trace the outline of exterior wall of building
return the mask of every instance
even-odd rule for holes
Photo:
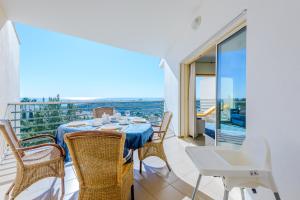
[[[165,110],[172,111],[173,113],[172,123],[170,125],[172,128],[174,132],[174,134],[177,134],[178,136],[178,126],[177,122],[179,117],[178,113],[179,111],[179,101],[178,90],[179,84],[178,80],[176,76],[166,62],[164,64],[164,92],[165,106]]]
[[[6,107],[8,102],[17,101],[19,97],[20,93],[19,78],[19,41],[14,28],[13,24],[9,21],[7,21],[0,30],[0,118],[4,118]]]
[[[175,113],[173,124],[178,136],[179,118],[179,98],[174,98],[179,96],[180,79],[179,75],[180,71],[180,63],[197,48],[199,47],[231,20],[239,14],[244,9],[248,9],[247,14],[247,130],[247,135],[259,135],[265,137],[269,143],[271,148],[273,169],[275,180],[279,188],[279,191],[283,199],[291,200],[299,198],[300,194],[299,185],[300,187],[300,159],[299,155],[300,141],[299,129],[300,95],[299,91],[300,85],[300,68],[297,54],[298,56],[300,41],[300,29],[298,25],[300,2],[291,0],[287,1],[274,1],[270,0],[256,1],[240,1],[236,0],[224,1],[207,0],[203,2],[202,7],[199,9],[199,13],[202,17],[202,23],[198,30],[186,29],[183,38],[179,39],[176,44],[169,52],[165,59],[167,63],[164,65],[165,73],[165,98],[167,106]],[[259,190],[258,194],[251,196],[255,199],[273,199],[270,192],[265,190]]]
[[[181,30],[183,31],[182,38],[178,39],[165,57],[166,61],[164,65],[165,75],[165,98],[166,104],[174,113],[172,124],[174,128],[176,134],[179,135],[179,98],[180,64],[183,60],[186,57],[198,48],[230,21],[242,12],[246,7],[246,0],[231,0],[225,1],[211,0],[207,0],[203,1],[201,6],[198,10],[193,13],[193,16],[198,16],[199,14],[202,18],[201,24],[197,30],[192,29],[191,25],[188,24],[185,30]],[[192,16],[191,18],[191,24],[192,22]]]

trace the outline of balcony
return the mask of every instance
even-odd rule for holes
[[[125,115],[125,111],[129,111],[131,116],[142,117],[147,119],[152,123],[159,123],[162,117],[164,109],[164,100],[136,100],[132,101],[124,100],[122,101],[66,101],[30,102],[25,102],[9,103],[6,112],[6,118],[10,120],[14,129],[18,134],[20,138],[25,138],[31,135],[46,133],[50,133],[54,135],[59,125],[67,123],[72,121],[93,119],[93,109],[97,107],[110,107],[114,108],[115,112],[119,112],[121,115]]]
[[[211,145],[238,146],[249,136],[265,138],[270,147],[273,180],[276,182],[278,192],[283,199],[297,199],[300,195],[299,184],[299,142],[298,125],[300,108],[298,104],[300,100],[298,89],[300,84],[298,52],[299,48],[299,26],[290,26],[299,22],[299,1],[284,2],[267,0],[262,2],[257,0],[251,1],[244,0],[222,1],[199,0],[177,1],[124,1],[120,2],[112,1],[80,1],[72,3],[51,1],[42,2],[32,1],[0,0],[0,119],[4,118],[10,119],[19,138],[46,133],[55,134],[58,126],[68,122],[91,118],[91,111],[99,102],[69,102],[51,103],[25,102],[9,103],[19,100],[21,92],[20,85],[20,41],[14,26],[15,22],[81,38],[86,40],[161,58],[160,66],[164,73],[164,102],[157,104],[157,112],[150,112],[137,106],[122,108],[114,104],[118,112],[124,113],[124,110],[130,110],[132,116],[143,116],[153,123],[160,122],[162,110],[170,110],[174,115],[172,128],[164,144],[169,162],[173,170],[169,175],[163,162],[156,159],[147,159],[142,178],[137,171],[139,169],[136,151],[134,159],[136,193],[136,199],[185,199],[191,196],[191,191],[196,183],[197,171],[190,162],[184,150],[186,146],[203,145],[203,137],[195,141],[189,136],[195,136],[194,109],[189,107],[193,101],[189,99],[192,89],[191,73],[200,74],[191,68],[196,63],[215,65],[216,85],[216,119],[207,119],[212,121],[210,139]],[[4,192],[15,177],[15,161],[2,137],[0,137],[0,199],[4,199]],[[59,180],[46,178],[26,190],[16,199],[59,199]],[[228,43],[243,29],[246,33],[243,42],[236,40],[245,45],[245,51],[241,51],[245,65],[243,76],[233,75],[239,70],[226,67],[227,53],[238,46]],[[224,189],[219,178],[209,178],[205,177],[199,190],[213,199],[222,199]],[[66,163],[66,199],[75,199],[78,192],[78,181],[75,176],[72,163]],[[274,199],[273,193],[260,187],[255,194],[251,186],[246,188],[247,199]],[[89,81],[74,78],[69,72],[75,71],[73,58],[69,59],[63,56],[59,61],[72,60],[73,63],[66,73],[44,74],[52,79],[58,74],[63,74],[72,79],[69,83],[73,80],[92,85]],[[224,94],[218,90],[227,84],[232,88],[244,87],[245,98],[232,92]],[[43,79],[39,81],[33,80],[33,84],[46,83],[58,88],[64,84],[52,80]],[[223,97],[242,101],[246,100],[247,109],[243,106],[221,101]],[[101,53],[95,53],[93,57],[117,60],[123,65],[123,59],[113,59]],[[234,190],[229,194],[232,200],[241,199],[239,191]],[[36,61],[41,51],[35,51],[33,56],[23,56],[22,60],[29,58]],[[40,91],[46,91],[45,95],[26,95],[31,96],[54,95],[40,86]],[[53,43],[52,39],[44,39],[38,44]],[[37,65],[41,70],[45,63],[54,66],[45,61]],[[260,157],[261,153],[255,151],[253,158]],[[85,51],[80,48],[73,48],[80,54]],[[92,73],[99,76],[91,80],[97,80],[102,73]],[[212,64],[210,57],[214,56],[216,62]],[[30,78],[34,77],[34,73],[28,72]],[[217,133],[216,127],[221,129],[221,134]],[[233,68],[238,65],[228,62]],[[255,171],[250,171],[250,175],[256,175]],[[238,84],[242,77],[244,84]],[[230,81],[227,77],[231,77],[236,81]],[[127,93],[126,89],[117,91]],[[59,70],[66,69],[58,65]],[[202,72],[201,75],[213,75]],[[226,126],[219,126],[221,121]],[[287,98],[290,109],[287,109]],[[54,60],[50,55],[46,58]],[[34,46],[32,40],[29,46]],[[88,66],[86,61],[82,66]]]
[[[165,140],[165,148],[168,159],[172,168],[172,172],[168,172],[164,162],[157,158],[153,157],[147,159],[146,158],[142,176],[139,172],[139,161],[136,152],[134,155],[134,173],[135,195],[135,200],[166,200],[170,199],[175,200],[188,200],[191,196],[194,187],[196,183],[197,175],[197,171],[183,149],[187,146],[194,145],[192,141],[180,139],[176,137],[171,136]],[[56,200],[60,199],[60,179],[52,178],[47,178],[36,183],[19,195],[16,199],[19,200],[25,200],[30,199],[43,200],[47,199]],[[197,199],[206,200],[219,199],[223,199],[223,186],[221,178],[209,177],[203,177],[197,196]],[[14,157],[8,152],[5,158],[0,165],[0,198],[5,199],[5,192],[13,181],[15,177],[16,166]],[[67,163],[65,166],[66,177],[65,175],[65,200],[76,200],[77,198],[79,187],[77,179],[73,168],[72,163]],[[230,194],[230,199],[233,200],[241,199],[240,193],[239,189],[233,189]]]
[[[146,118],[153,123],[160,123],[164,109],[164,101],[160,100],[154,101],[139,101],[78,101],[56,102],[23,102],[9,103],[6,112],[6,118],[11,120],[13,129],[15,130],[19,138],[26,138],[30,136],[47,133],[55,134],[58,126],[72,121],[92,119],[93,115],[92,110],[97,107],[114,107],[116,111],[124,115],[126,111],[130,111],[130,115]],[[136,151],[134,154],[134,165],[135,191],[136,199],[154,199],[158,200],[163,199],[176,199],[180,200],[190,198],[194,187],[196,183],[197,171],[184,150],[185,146],[198,145],[194,140],[176,138],[171,128],[167,135],[164,145],[168,159],[172,168],[172,172],[169,172],[165,165],[165,163],[158,158],[153,157],[146,159],[143,169],[143,174],[139,174],[139,160]],[[54,178],[47,178],[34,184],[16,198],[18,199],[60,199],[60,179]],[[4,193],[15,178],[16,167],[16,163],[14,158],[1,138],[2,147],[1,150],[2,160],[0,166],[0,173],[2,177],[0,184],[1,190],[0,195],[1,199],[6,197]],[[205,177],[200,186],[197,198],[204,199],[221,199],[223,195],[223,186],[220,178]],[[66,176],[65,181],[66,189],[64,199],[77,199],[79,187],[72,163],[68,161],[65,165]],[[240,194],[238,190],[234,190],[231,194],[231,199],[240,199]],[[46,141],[38,141],[34,144],[41,142]]]

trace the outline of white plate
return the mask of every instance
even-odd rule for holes
[[[119,120],[119,125],[129,125],[129,121],[125,120],[121,120],[120,122]]]
[[[74,127],[85,126],[88,124],[86,122],[82,121],[74,121],[67,124],[68,127]]]
[[[103,125],[102,124],[102,122],[97,122],[95,121],[90,124],[95,127]]]
[[[116,130],[120,129],[120,126],[113,124],[105,124],[107,125],[103,125],[100,129],[101,130]]]
[[[148,121],[146,119],[142,118],[133,118],[132,121],[134,123],[145,123]]]

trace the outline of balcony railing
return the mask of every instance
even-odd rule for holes
[[[216,106],[216,100],[214,99],[197,99],[196,102],[196,107],[197,113],[202,113],[206,111],[211,108],[211,107]],[[210,114],[210,115],[205,117],[206,122],[212,123],[216,123],[216,113],[215,111]]]
[[[204,112],[209,109],[213,106],[217,105],[216,104],[216,100],[214,99],[197,99],[196,102],[196,108],[197,112]]]
[[[54,135],[58,127],[62,124],[77,120],[92,119],[92,110],[97,107],[113,107],[118,112],[124,115],[125,111],[130,111],[130,116],[136,116],[143,117],[154,123],[159,122],[162,117],[164,109],[164,101],[148,101],[142,100],[140,101],[85,101],[87,102],[79,101],[53,102],[21,102],[8,104],[6,115],[6,118],[10,120],[14,129],[19,137],[20,138],[25,138],[33,135],[45,133],[50,133]]]

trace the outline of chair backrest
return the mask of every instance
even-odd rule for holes
[[[172,112],[168,111],[167,111],[165,112],[164,113],[160,129],[160,131],[163,131],[164,133],[162,137],[163,140],[169,128],[170,123],[173,115]]]
[[[22,158],[21,160],[22,153],[21,153],[16,149],[18,148],[22,147],[21,146],[17,137],[9,121],[10,120],[0,120],[0,131],[4,138],[6,142],[10,147],[12,151],[12,152],[19,163],[22,163]]]
[[[113,108],[111,107],[99,107],[94,109],[93,108],[93,112],[94,118],[101,118],[104,113],[108,114],[109,115],[113,115]]]
[[[271,162],[271,156],[270,149],[268,143],[265,138],[256,136],[247,136],[242,146],[241,150],[245,156],[246,155],[254,164],[262,169],[267,169],[271,170],[272,169]]]
[[[65,134],[64,139],[68,147],[79,182],[81,186],[103,188],[117,185],[121,179],[121,173],[123,161],[123,152],[126,134],[112,131],[86,131],[84,132],[80,132]]]

